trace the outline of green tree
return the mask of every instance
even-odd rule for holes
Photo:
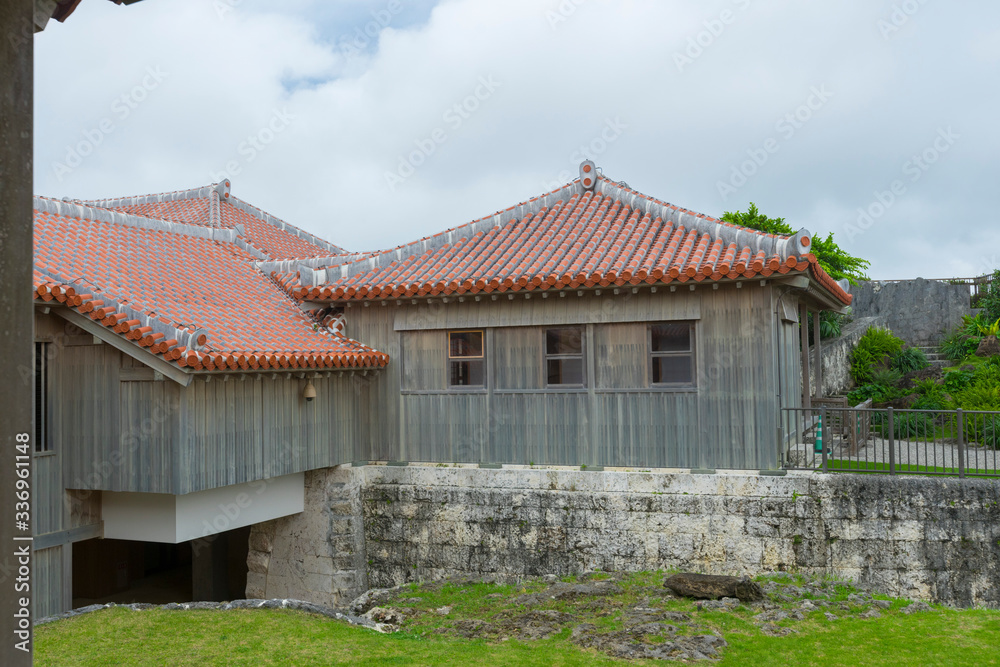
[[[821,267],[835,280],[847,279],[852,285],[861,280],[868,280],[865,270],[870,266],[869,261],[851,255],[842,249],[834,240],[832,231],[825,238],[813,236],[811,249]],[[760,212],[755,204],[751,202],[747,211],[725,212],[721,219],[727,222],[772,234],[788,236],[794,235],[797,231],[784,222],[784,218],[770,218]]]

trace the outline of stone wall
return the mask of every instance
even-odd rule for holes
[[[333,607],[342,607],[368,587],[360,489],[365,477],[347,465],[305,473],[305,512],[255,525],[251,529],[246,597],[259,599],[292,598]]]
[[[333,503],[342,503],[344,488],[359,496],[348,504],[363,513],[363,538],[351,549],[354,559],[341,561],[341,578],[354,593],[365,579],[372,587],[388,587],[410,581],[468,576],[499,580],[547,574],[561,575],[599,569],[622,570],[680,568],[710,573],[747,574],[785,570],[830,574],[866,583],[892,595],[1000,607],[1000,485],[997,481],[839,474],[793,473],[780,477],[734,472],[706,475],[677,472],[589,472],[566,470],[449,468],[412,465],[408,467],[372,466],[330,469],[328,477],[353,481],[334,490],[334,502],[313,492],[302,515],[323,515]],[[248,595],[297,597],[327,604],[340,584],[314,577],[305,559],[345,534],[333,530],[334,520],[291,519],[275,521],[254,535],[268,534],[268,544],[254,544],[255,583],[266,582],[266,591],[248,591]],[[351,565],[367,569],[352,578],[344,574]]]
[[[823,371],[822,376],[823,384],[821,396],[841,396],[855,387],[850,375],[850,356],[858,341],[871,326],[886,326],[886,320],[884,316],[858,318],[844,326],[841,335],[837,338],[821,341]],[[810,388],[816,388],[815,359],[814,347],[810,347]]]
[[[911,345],[934,345],[940,342],[947,333],[962,321],[962,316],[972,314],[970,294],[968,285],[955,285],[918,278],[914,280],[894,282],[869,281],[853,286],[851,290],[853,297],[851,308],[855,318],[878,316],[884,317],[887,325],[898,336]]]

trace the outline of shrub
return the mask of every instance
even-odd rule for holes
[[[859,386],[872,383],[872,373],[879,368],[888,368],[890,361],[903,349],[903,341],[894,335],[888,328],[876,327],[870,327],[859,340],[851,355],[851,365],[850,374],[855,383]]]
[[[980,299],[977,305],[983,309],[984,319],[988,321],[993,322],[1000,318],[1000,269],[993,272],[990,281],[980,293]]]
[[[894,388],[901,382],[903,373],[894,368],[883,368],[872,371],[871,375],[871,384],[888,388]]]
[[[956,370],[945,373],[943,380],[943,386],[947,392],[953,392],[958,391],[967,387],[971,384],[974,374],[970,372],[961,370]]]
[[[987,411],[1000,410],[1000,387],[984,383],[974,383],[954,395],[954,400],[957,406],[964,410],[978,410]]]
[[[923,351],[918,348],[910,347],[901,350],[892,357],[890,365],[893,368],[904,374],[925,368],[929,365],[927,358]]]
[[[932,410],[946,410],[949,401],[948,397],[943,386],[932,379],[917,382],[915,389],[920,396],[914,403],[912,407],[915,409]]]
[[[963,316],[963,324],[954,329],[942,342],[939,347],[940,352],[949,359],[956,361],[960,361],[975,353],[982,339],[980,331],[987,324],[980,314],[973,317]]]

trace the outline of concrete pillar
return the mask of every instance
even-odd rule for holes
[[[227,541],[224,534],[193,540],[192,545],[192,600],[197,601],[224,601],[228,599],[228,564]]]
[[[17,434],[32,433],[33,331],[32,278],[32,150],[34,1],[30,0],[4,0],[0,5],[0,164],[0,324],[0,379],[0,404],[4,410],[0,422],[0,505],[0,540],[4,546],[0,560],[0,571],[17,573],[19,565],[15,550],[31,542],[13,542],[12,537],[34,533],[33,526],[27,531],[16,529],[13,509],[16,477],[15,459]],[[15,645],[23,640],[16,632],[20,630],[30,636],[30,626],[25,632],[21,627],[21,601],[25,596],[15,591],[15,577],[3,576],[0,588],[0,664],[16,667],[32,664],[30,642],[22,645],[28,650],[22,651]]]

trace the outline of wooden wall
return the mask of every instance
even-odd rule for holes
[[[201,377],[181,391],[179,435],[176,445],[176,474],[171,492],[181,494],[336,465],[357,459],[356,450],[368,445],[369,379],[359,373],[334,373],[329,377],[301,378],[294,372],[281,374],[213,376],[207,384]],[[307,401],[301,396],[308,381],[313,382],[317,395],[314,401]]]
[[[779,464],[776,348],[783,349],[783,390],[787,397],[799,384],[796,340],[797,326],[786,324],[781,338],[772,287],[750,281],[742,286],[667,289],[577,294],[572,291],[542,299],[539,294],[473,299],[362,306],[347,308],[347,333],[384,350],[399,349],[389,369],[375,380],[372,401],[372,453],[381,446],[389,455],[362,457],[437,462],[470,462],[669,467],[776,468]],[[650,387],[647,324],[662,321],[694,321],[697,386],[692,389],[667,389]],[[587,388],[545,389],[543,337],[545,325],[584,324],[589,379]],[[483,328],[486,332],[488,382],[485,389],[451,390],[447,387],[446,330],[450,328]]]

